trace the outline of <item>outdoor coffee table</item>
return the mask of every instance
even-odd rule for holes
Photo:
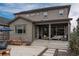
[[[3,49],[5,50],[0,50],[0,56],[10,56],[10,50],[12,49]]]

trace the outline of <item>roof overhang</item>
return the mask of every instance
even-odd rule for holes
[[[34,23],[38,23],[51,22],[56,22],[65,21],[69,21],[73,19],[71,18],[61,19],[57,19],[45,20],[37,21],[33,21],[29,19],[21,17],[16,17],[16,18],[8,23],[8,25],[9,25],[19,19],[21,19],[27,21]]]
[[[0,24],[0,26],[4,26],[8,27],[8,24]]]
[[[19,19],[21,19],[26,21],[33,22],[31,20],[26,18],[20,17],[16,17],[16,18],[8,23],[8,25],[9,25]]]
[[[64,19],[59,19],[49,20],[45,20],[37,21],[33,21],[34,23],[38,23],[49,22],[54,22],[65,21],[69,21],[73,19],[71,18],[68,18]]]

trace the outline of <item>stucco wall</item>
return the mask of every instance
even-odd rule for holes
[[[46,20],[50,20],[61,19],[68,18],[68,8],[64,8],[62,9],[58,9],[45,11],[35,12],[34,13],[35,15],[36,13],[36,15],[31,16],[32,15],[30,14],[33,14],[33,13],[27,13],[29,14],[28,15],[30,15],[30,16],[28,16],[27,15],[27,14],[21,14],[15,16],[19,16],[30,19],[34,21]],[[43,12],[48,12],[48,17],[49,18],[45,19],[44,18]],[[60,15],[59,12],[61,10],[63,10],[63,15]],[[37,14],[38,12],[39,14],[38,16]]]
[[[22,39],[31,40],[32,40],[32,23],[28,21],[20,19],[19,19],[14,22],[10,24],[10,27],[13,31],[10,32],[10,37],[22,37]],[[25,34],[21,34],[15,33],[15,25],[19,25],[20,24],[26,24],[26,33]]]

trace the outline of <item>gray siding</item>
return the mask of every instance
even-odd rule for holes
[[[22,39],[31,40],[32,40],[32,23],[28,21],[20,19],[19,19],[14,22],[10,24],[10,28],[14,30],[10,32],[10,37],[22,37]],[[19,25],[20,24],[26,24],[26,33],[25,34],[21,34],[15,33],[15,25]]]
[[[27,14],[22,14],[17,15],[15,16],[19,16],[30,19],[33,21],[48,20],[52,20],[59,19],[63,19],[68,18],[68,8],[64,8],[62,9],[50,10],[47,11],[34,12],[35,15],[31,16],[31,15],[32,14],[34,13],[29,13],[28,15],[30,15],[30,16],[27,16]],[[43,12],[48,12],[48,17],[49,18],[45,19],[44,18]],[[65,11],[63,13],[63,15],[60,15],[59,12],[61,10]],[[39,15],[36,14],[39,13]]]

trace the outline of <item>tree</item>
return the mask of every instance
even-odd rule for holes
[[[76,32],[79,37],[79,26],[77,24],[77,27]]]
[[[76,23],[78,23],[77,27],[73,29],[73,33],[71,33],[71,37],[69,38],[71,38],[69,42],[69,51],[75,55],[79,55],[79,22]]]

